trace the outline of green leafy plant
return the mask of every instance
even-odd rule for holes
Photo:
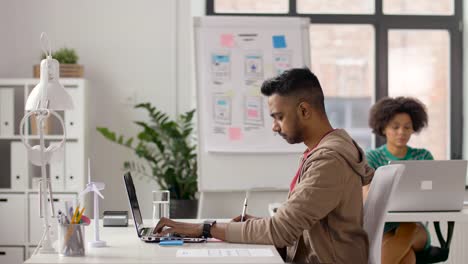
[[[170,190],[171,198],[176,199],[188,199],[193,200],[197,191],[197,160],[196,145],[191,138],[193,130],[193,125],[192,120],[194,116],[195,110],[189,111],[178,116],[176,120],[171,120],[169,116],[154,107],[149,103],[142,103],[134,107],[147,110],[150,118],[149,122],[138,121],[134,122],[142,129],[137,135],[138,143],[134,143],[135,139],[133,137],[127,138],[122,135],[118,136],[107,128],[101,127],[97,127],[97,131],[109,140],[125,147],[132,149],[138,157],[146,161],[146,166],[136,161],[128,161],[124,162],[124,168],[131,171],[154,179],[162,189]]]
[[[79,58],[74,49],[64,48],[62,48],[52,53],[52,57],[57,60],[60,64],[75,64],[77,63]],[[44,55],[42,55],[42,59],[44,59],[47,57]]]

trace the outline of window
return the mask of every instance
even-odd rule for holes
[[[220,13],[287,13],[289,8],[288,4],[289,4],[288,0],[264,0],[260,1],[242,0],[218,0],[213,3],[215,4],[214,8],[215,12]]]
[[[448,117],[450,112],[449,105],[449,89],[450,85],[449,78],[450,69],[449,64],[450,44],[448,31],[444,30],[399,30],[389,30],[388,46],[389,68],[388,67],[389,79],[388,91],[390,96],[409,96],[416,97],[426,105],[428,111],[429,121],[429,128],[421,131],[420,135],[413,135],[409,143],[410,145],[421,146],[431,146],[430,150],[436,159],[442,159],[448,156],[446,145],[450,130]]]
[[[383,12],[386,14],[394,14],[417,15],[452,15],[454,12],[453,0],[438,0],[434,1],[426,0],[383,0]]]
[[[370,14],[374,13],[374,0],[336,0],[332,1],[328,0],[297,0],[297,12],[300,13],[328,14]]]
[[[355,140],[365,149],[370,149],[372,145],[372,136],[371,131],[367,124],[369,109],[372,103],[375,86],[375,75],[374,68],[375,54],[374,49],[375,31],[371,25],[353,24],[311,24],[310,31],[311,59],[311,69],[319,78],[326,97],[325,103],[326,111],[333,126],[346,129]]]
[[[372,148],[385,143],[382,138],[374,138],[367,125],[369,108],[377,100],[386,96],[415,96],[427,105],[429,117],[429,127],[410,141],[410,146],[427,148],[433,153],[436,159],[460,159],[462,155],[462,32],[459,26],[462,22],[462,0],[442,0],[438,1],[416,0],[285,0],[257,1],[253,0],[207,0],[207,15],[251,15],[256,14],[264,16],[301,16],[310,18],[311,68],[321,80],[326,97],[327,112],[334,126],[346,128],[363,148]],[[220,6],[229,3],[230,8]]]

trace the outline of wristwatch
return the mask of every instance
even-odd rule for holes
[[[216,220],[205,220],[203,224],[203,226],[202,237],[207,238],[212,238],[211,231],[212,226],[216,224]]]

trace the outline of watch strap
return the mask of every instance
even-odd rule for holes
[[[205,222],[204,220],[203,226],[202,237],[206,238],[210,238],[212,237],[211,232],[211,227],[217,222],[214,220],[206,220]]]

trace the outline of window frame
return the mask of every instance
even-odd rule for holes
[[[289,12],[283,13],[216,13],[214,9],[216,0],[206,0],[206,15],[211,16],[277,16],[275,17],[286,16],[305,17],[309,18],[312,24],[368,24],[373,26],[375,30],[375,87],[374,100],[377,100],[388,95],[388,34],[389,30],[398,29],[432,29],[447,30],[449,34],[450,46],[450,92],[449,102],[450,108],[450,145],[449,147],[450,159],[462,159],[463,155],[463,5],[462,0],[453,0],[454,12],[452,15],[404,15],[384,14],[382,0],[374,0],[375,14],[312,14],[298,13],[297,10],[296,0],[289,0]],[[383,138],[374,136],[375,140],[375,145],[380,146],[386,142]]]

